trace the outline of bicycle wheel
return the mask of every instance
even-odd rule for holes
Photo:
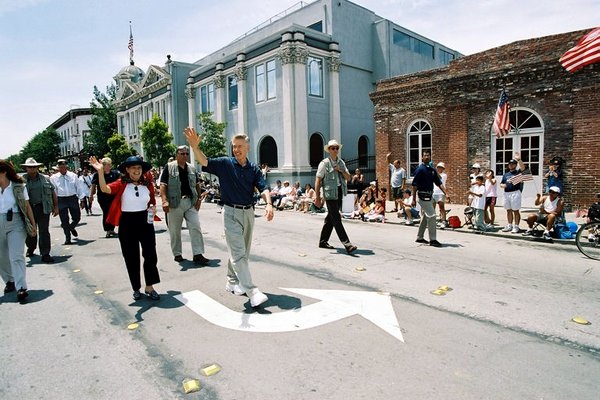
[[[591,222],[583,225],[578,231],[576,235],[576,244],[579,250],[586,256],[592,259],[600,260],[600,222]]]

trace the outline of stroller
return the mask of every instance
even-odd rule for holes
[[[465,223],[463,226],[471,225],[469,229],[474,229],[474,225],[472,220],[474,215],[474,209],[471,207],[467,207],[464,209]]]

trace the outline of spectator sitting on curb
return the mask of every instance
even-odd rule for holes
[[[412,206],[413,198],[411,189],[405,189],[403,193],[402,208],[398,213],[399,219],[403,214],[406,221],[405,225],[414,225],[414,219],[419,219],[420,211],[418,202],[415,207]]]
[[[564,203],[560,195],[561,190],[558,186],[553,186],[548,189],[548,195],[542,196],[538,193],[536,197],[535,205],[540,207],[540,211],[529,215],[526,220],[528,228],[524,235],[532,235],[534,223],[539,223],[545,225],[545,229],[543,233],[543,237],[546,241],[551,239],[550,232],[553,228],[557,218],[562,215],[563,211]]]

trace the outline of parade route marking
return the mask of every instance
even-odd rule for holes
[[[370,321],[400,341],[404,342],[392,304],[389,293],[352,291],[334,290],[325,290],[290,288],[281,289],[322,301],[293,310],[270,314],[246,313],[236,312],[224,306],[197,289],[174,297],[207,321],[224,328],[241,331],[270,333],[295,331],[312,328],[358,314]]]

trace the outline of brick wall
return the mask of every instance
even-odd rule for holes
[[[565,201],[574,206],[588,206],[600,190],[600,168],[595,167],[593,161],[600,152],[600,83],[600,64],[589,66],[573,74],[565,71],[558,62],[561,55],[575,44],[589,30],[585,30],[516,42],[455,60],[443,68],[402,76],[379,82],[371,97],[375,106],[376,136],[376,158],[377,178],[382,183],[390,181],[385,155],[390,151],[393,159],[397,158],[406,166],[406,131],[415,119],[426,119],[432,126],[433,160],[446,162],[448,178],[447,186],[453,201],[462,203],[468,186],[468,176],[472,162],[479,162],[484,169],[491,167],[491,128],[501,87],[507,88],[512,108],[522,107],[536,114],[540,119],[544,129],[543,164],[545,168],[553,156],[561,156],[564,160]]]

